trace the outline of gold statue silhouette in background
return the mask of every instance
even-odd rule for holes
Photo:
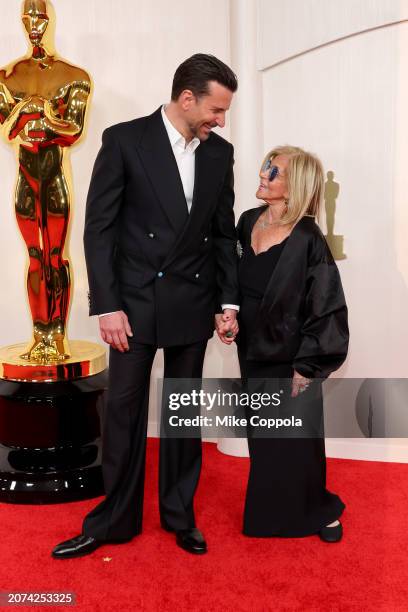
[[[87,106],[91,90],[91,78],[85,71],[70,64],[55,54],[52,38],[52,7],[47,0],[25,0],[23,4],[22,20],[30,43],[28,55],[13,62],[0,71],[0,128],[3,139],[17,146],[19,166],[15,198],[15,208],[18,225],[28,250],[29,262],[27,281],[28,298],[33,322],[33,339],[21,357],[30,362],[41,363],[60,362],[68,359],[71,355],[66,329],[71,287],[69,263],[63,254],[70,214],[70,195],[68,183],[67,149],[78,141],[83,132]]]
[[[326,216],[327,232],[326,239],[332,253],[334,259],[339,260],[347,258],[343,251],[344,236],[334,234],[334,230],[336,207],[336,200],[338,197],[340,189],[339,183],[334,181],[334,171],[328,171],[324,194]]]

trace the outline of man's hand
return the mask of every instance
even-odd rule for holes
[[[111,345],[115,349],[119,350],[122,353],[129,350],[129,347],[127,337],[132,337],[133,335],[131,328],[129,324],[127,315],[122,311],[118,311],[99,318],[100,333],[103,341]]]
[[[310,383],[310,379],[304,377],[295,370],[292,382],[292,390],[291,397],[295,397],[300,393],[306,391]]]
[[[218,335],[221,341],[226,344],[229,345],[234,341],[239,329],[238,323],[236,317],[237,311],[233,309],[225,309],[222,314],[215,314],[215,327]],[[228,336],[226,335],[228,332]]]

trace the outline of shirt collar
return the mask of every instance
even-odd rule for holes
[[[162,105],[161,109],[161,113],[164,124],[172,147],[178,146],[189,149],[193,152],[196,150],[200,143],[200,140],[196,137],[192,139],[186,147],[186,142],[184,136],[180,134],[170,121],[165,112],[165,105]]]

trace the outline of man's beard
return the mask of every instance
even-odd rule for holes
[[[207,133],[201,133],[201,135],[199,135],[199,129],[204,125],[206,124],[201,124],[197,125],[189,124],[189,128],[193,136],[193,137],[197,137],[200,141],[206,141],[209,137],[211,132]]]

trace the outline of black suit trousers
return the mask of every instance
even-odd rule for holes
[[[148,413],[150,374],[157,346],[135,342],[130,339],[128,352],[123,353],[111,348],[110,353],[108,401],[103,428],[102,466],[106,497],[84,519],[82,533],[101,541],[112,540],[127,540],[140,533],[142,529],[146,442]],[[197,438],[162,439],[160,443],[159,484],[159,501],[161,524],[175,530],[195,527],[193,500],[201,469],[201,440]],[[207,340],[187,345],[164,348],[164,378],[201,378]]]

